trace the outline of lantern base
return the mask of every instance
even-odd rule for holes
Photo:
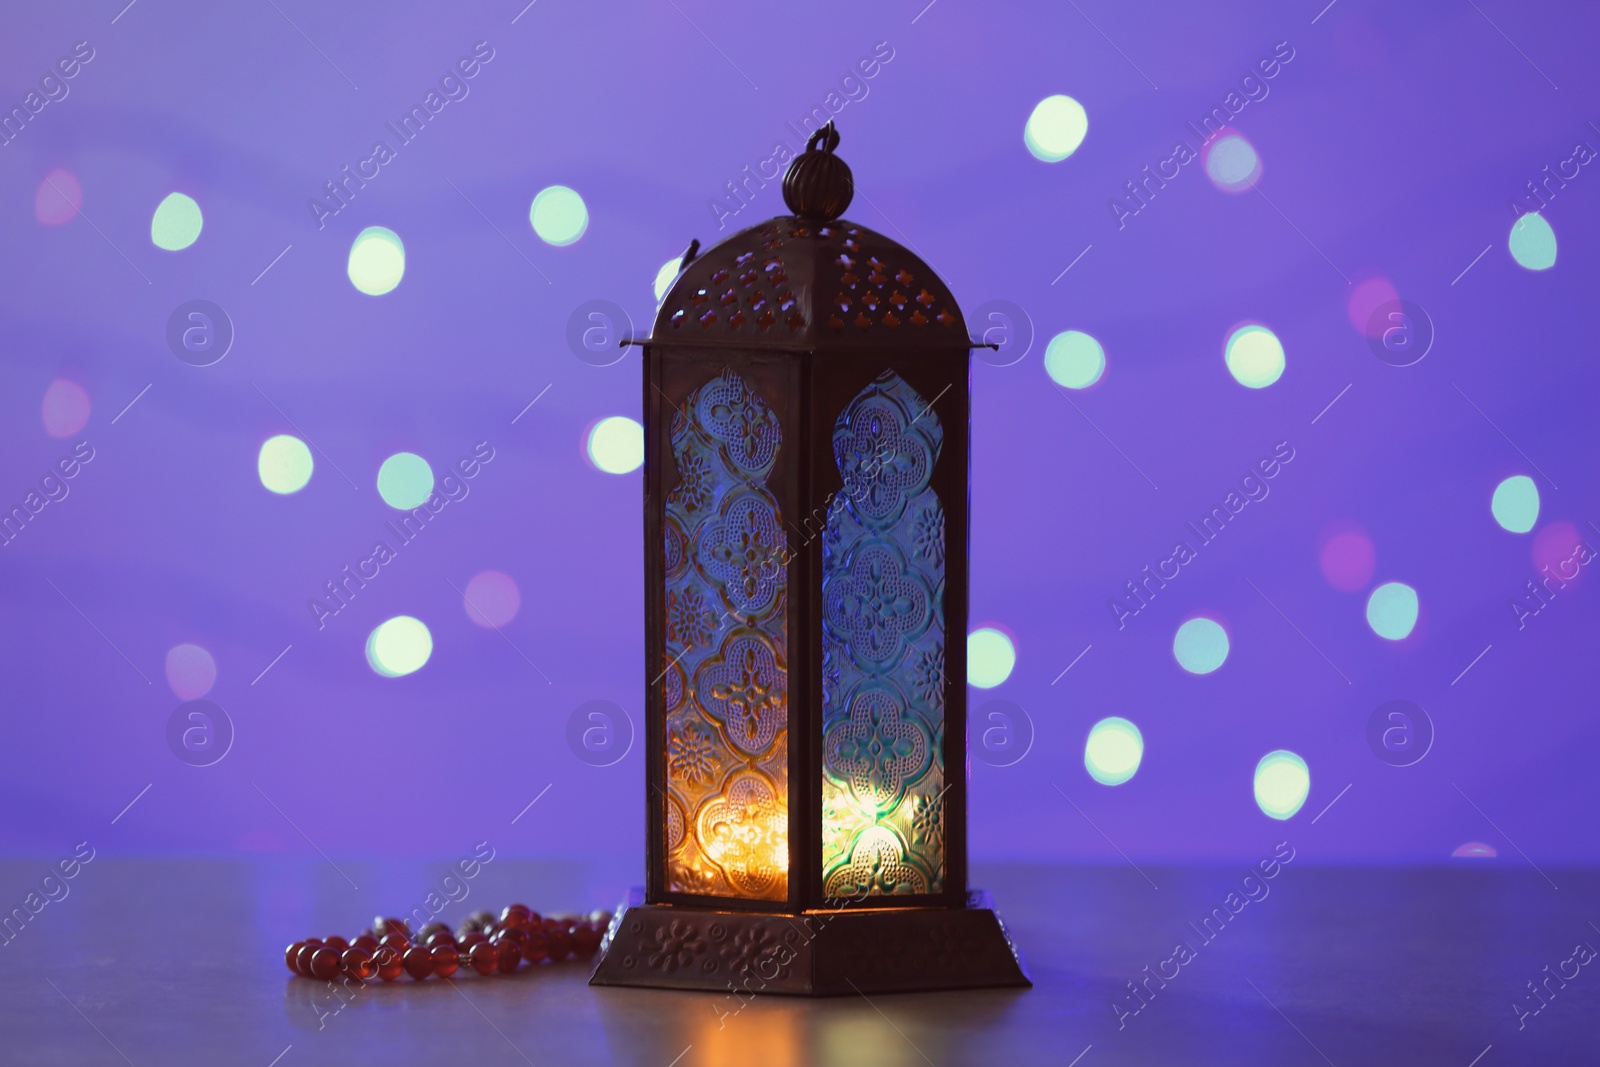
[[[965,908],[921,907],[823,910],[803,913],[724,911],[706,907],[643,903],[643,890],[635,889],[617,912],[603,942],[589,984],[704,990],[746,997],[761,993],[819,996],[1031,985],[1021,957],[984,890],[970,891]]]

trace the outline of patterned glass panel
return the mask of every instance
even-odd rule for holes
[[[831,441],[844,488],[831,502],[823,545],[823,879],[827,896],[938,893],[944,888],[944,513],[929,480],[942,444],[942,429],[930,406],[898,376],[889,371],[851,400],[837,420]]]
[[[669,891],[768,900],[787,898],[787,612],[784,525],[777,502],[766,486],[781,443],[781,428],[773,411],[740,376],[726,370],[691,394],[674,416],[670,438],[680,478],[665,500],[666,660],[662,677],[666,715],[667,887]]]

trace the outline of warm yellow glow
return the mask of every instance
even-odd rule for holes
[[[747,1067],[753,1063],[768,1067],[801,1067],[818,1062],[892,1064],[905,1062],[878,1030],[899,1041],[894,1031],[881,1025],[872,1030],[863,1025],[859,1040],[831,1041],[840,1054],[819,1060],[813,1048],[812,1019],[803,1013],[799,997],[761,995],[770,987],[762,972],[772,975],[788,956],[783,951],[739,974],[730,975],[727,992],[706,996],[710,1012],[682,1013],[682,1021],[671,1031],[678,1048],[692,1043],[692,1061],[699,1067]]]
[[[701,808],[697,821],[697,836],[706,859],[719,868],[736,896],[758,899],[783,899],[787,894],[788,851],[786,798],[773,790],[769,781],[761,774],[747,772],[734,775],[722,793],[713,797]]]
[[[787,813],[769,800],[746,803],[737,809],[724,809],[720,818],[708,827],[710,833],[705,843],[708,856],[721,867],[748,877],[758,876],[759,872],[774,869],[786,872],[788,868]]]

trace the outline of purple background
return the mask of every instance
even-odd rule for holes
[[[508,854],[642,860],[643,754],[597,769],[568,751],[567,716],[591,698],[642,713],[639,474],[602,474],[584,456],[585,429],[607,415],[639,416],[639,354],[596,368],[568,350],[567,319],[585,300],[611,299],[647,328],[655,271],[689,242],[723,237],[708,203],[746,164],[757,165],[878,41],[895,54],[837,119],[860,192],[848,217],[911,245],[944,276],[970,317],[989,299],[1024,307],[1036,337],[1014,366],[973,365],[973,620],[1014,636],[1017,670],[988,693],[1026,707],[1037,738],[1015,766],[972,768],[973,858],[1257,859],[1287,835],[1313,860],[1440,862],[1472,839],[1545,865],[1600,861],[1594,679],[1600,592],[1587,572],[1520,631],[1508,603],[1536,573],[1532,542],[1493,523],[1489,493],[1508,474],[1534,475],[1544,502],[1539,523],[1569,522],[1597,545],[1594,347],[1600,178],[1583,169],[1544,212],[1562,243],[1554,270],[1527,272],[1507,254],[1511,198],[1581,139],[1596,147],[1599,5],[1569,2],[1539,13],[1510,4],[1239,3],[1201,10],[1162,3],[793,5],[491,3],[335,6],[114,1],[13,13],[0,37],[0,101],[9,109],[74,42],[90,40],[97,57],[1,152],[0,502],[8,509],[79,439],[97,456],[0,556],[1,850],[64,855],[84,837],[109,851],[462,855],[484,838]],[[319,633],[305,604],[394,517],[373,488],[383,458],[410,449],[442,469],[483,439],[497,452],[470,490]],[[1296,56],[1235,122],[1265,164],[1258,195],[1221,193],[1193,163],[1120,231],[1107,203],[1283,40]],[[496,51],[471,86],[319,232],[306,203],[481,39]],[[1120,632],[1106,604],[1281,440],[1297,457],[1211,546]],[[238,739],[222,762],[193,769],[167,750],[166,650],[188,641],[209,649]],[[1352,283],[1377,273],[1429,313],[1438,339],[1422,363],[1399,369],[1378,360],[1346,311]],[[193,297],[220,303],[238,330],[230,355],[207,369],[174,359],[163,334],[171,310]],[[1367,716],[1396,697],[1428,709],[1438,741],[1417,766],[1388,767],[1367,748]],[[1081,762],[1087,727],[1108,714],[1132,718],[1146,737],[1144,766],[1126,786],[1096,786]],[[1312,768],[1311,797],[1286,828],[1259,812],[1250,793],[1255,761],[1276,747],[1298,751]],[[1245,319],[1268,323],[1287,348],[1287,372],[1270,389],[1245,390],[1225,372],[1222,338]],[[380,299],[357,293],[344,272],[351,241],[368,224],[394,228],[408,250],[404,282]],[[1054,92],[1083,102],[1089,137],[1067,161],[1040,163],[1021,140],[1030,109]],[[433,660],[400,680],[377,677],[362,655],[371,628],[404,612],[432,628]],[[1100,338],[1110,366],[1098,387],[1066,398],[1042,370],[1045,340],[1070,327]],[[1360,526],[1376,545],[1377,573],[1360,592],[1333,590],[1318,569],[1319,538],[1342,522]],[[294,427],[323,452],[308,488],[280,498],[254,472],[260,442]],[[578,189],[591,213],[587,235],[567,249],[542,244],[527,224],[532,195],[555,182]],[[524,604],[502,636],[470,623],[455,588],[489,567],[515,578]],[[1224,621],[1233,651],[1217,673],[1192,677],[1173,662],[1174,629],[1196,612]],[[1366,588],[1391,579],[1418,589],[1422,619],[1405,642],[1378,639],[1363,620]],[[206,214],[199,242],[175,254],[149,243],[152,210],[173,189],[194,195]],[[50,439],[39,411],[55,378],[81,383],[94,407],[81,434]],[[84,214],[55,228],[35,220],[35,189],[57,167],[81,180]],[[736,216],[740,227],[783,211],[775,182]]]

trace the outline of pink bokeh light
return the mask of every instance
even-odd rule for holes
[[[1541,580],[1547,575],[1569,584],[1578,580],[1584,568],[1583,557],[1587,552],[1580,555],[1579,548],[1584,539],[1571,521],[1553,521],[1535,531],[1531,552],[1533,567],[1539,572]]]
[[[1399,299],[1397,292],[1391,283],[1383,276],[1374,276],[1355,284],[1347,301],[1347,315],[1353,327],[1365,336],[1371,338],[1381,337],[1389,323],[1372,324],[1371,320],[1374,312],[1385,303]]]
[[[85,426],[90,416],[91,403],[86,391],[76,382],[66,379],[56,379],[47,387],[42,404],[42,420],[45,431],[51,438],[63,438],[75,435]]]
[[[75,218],[82,206],[83,196],[81,185],[75,175],[65,170],[57,169],[46,175],[36,190],[34,208],[37,221],[46,226],[60,226]]]
[[[1341,524],[1324,534],[1319,554],[1319,565],[1325,579],[1334,589],[1344,592],[1357,592],[1369,586],[1375,571],[1376,559],[1375,546],[1365,532],[1352,524]]]
[[[496,628],[510,622],[518,613],[521,601],[519,589],[514,580],[502,572],[487,570],[476,575],[468,582],[464,596],[464,607],[470,619],[477,625],[488,628]]]

